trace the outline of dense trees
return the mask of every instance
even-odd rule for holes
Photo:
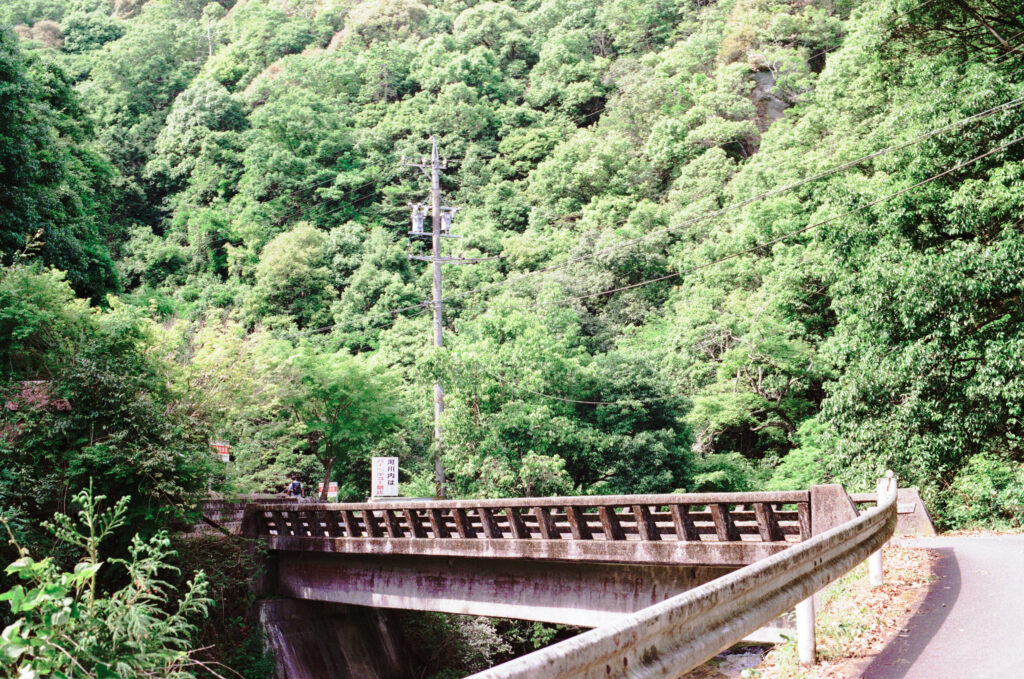
[[[40,524],[89,484],[111,498],[131,495],[123,518],[146,539],[204,490],[276,491],[295,473],[308,485],[339,480],[343,500],[366,496],[370,455],[397,454],[408,495],[433,493],[430,383],[441,378],[447,388],[444,459],[453,495],[493,496],[794,488],[831,479],[862,489],[886,467],[923,491],[942,522],[1020,524],[1024,469],[1022,292],[1024,288],[1024,69],[1021,4],[1010,0],[804,2],[795,0],[515,0],[509,3],[443,0],[9,0],[0,8],[0,516],[27,548],[50,538]],[[450,161],[441,183],[446,202],[463,207],[445,253],[486,261],[445,268],[445,348],[429,346],[429,271],[410,257],[424,251],[408,238],[408,203],[424,201],[429,181],[399,161],[424,156],[433,133]],[[79,591],[88,578],[60,568],[79,554],[64,545],[43,565],[24,561],[15,569],[41,586]],[[491,628],[457,632],[481,640],[481,659],[509,651]],[[234,457],[226,475],[207,453],[211,438],[230,440]],[[164,562],[165,541],[134,545],[137,563]],[[110,547],[126,555],[129,533],[119,530]],[[27,608],[22,639],[40,639]],[[166,638],[173,647],[188,634],[184,622]],[[112,606],[123,583],[103,582]]]
[[[207,429],[200,415],[167,383],[167,366],[152,356],[146,322],[136,310],[117,303],[108,311],[93,309],[76,297],[62,274],[33,265],[17,264],[0,270],[0,384],[5,405],[0,440],[4,471],[0,494],[3,512],[27,547],[39,536],[40,521],[58,511],[67,512],[70,496],[92,482],[97,492],[110,497],[133,496],[133,502],[125,508],[127,520],[137,531],[150,532],[161,523],[182,514],[183,505],[191,493],[202,488],[208,479]]]
[[[200,446],[200,431],[232,439],[237,455],[229,486],[272,490],[292,471],[318,482],[328,470],[353,497],[364,491],[358,477],[370,449],[397,453],[414,488],[429,478],[430,384],[438,375],[449,385],[445,454],[455,492],[465,494],[628,492],[800,485],[830,477],[861,485],[887,465],[934,497],[944,488],[1021,463],[1019,409],[1021,146],[1012,143],[1024,119],[1017,105],[923,140],[917,136],[1018,97],[1023,73],[1011,40],[1022,19],[1013,3],[797,2],[409,2],[131,2],[18,0],[0,18],[21,27],[3,36],[0,142],[11,159],[0,174],[5,261],[34,259],[62,269],[75,292],[112,309],[99,314],[76,304],[53,273],[16,263],[3,284],[32,286],[46,323],[73,323],[91,338],[71,361],[32,349],[31,331],[12,336],[7,384],[46,376],[70,399],[107,398],[74,384],[86,368],[121,373],[123,393],[152,392],[165,412],[186,413],[193,428],[152,422],[146,408],[94,417],[137,423],[164,446]],[[442,185],[464,239],[445,243],[453,255],[503,258],[446,270],[446,349],[427,349],[426,271],[408,260],[407,203],[424,199],[427,181],[398,160],[423,155],[427,133],[437,134],[452,161]],[[317,460],[327,424],[307,399],[326,404],[365,389],[367,400],[387,404],[369,441]]]
[[[108,247],[111,231],[114,170],[92,142],[93,132],[67,74],[56,64],[26,52],[18,45],[19,39],[9,27],[0,26],[0,156],[4,157],[0,169],[0,255],[9,260],[33,239],[42,260],[65,271],[77,294],[99,301],[104,293],[116,288],[117,282]]]

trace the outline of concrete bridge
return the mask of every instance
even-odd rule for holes
[[[823,547],[814,540],[860,520],[854,502],[839,485],[787,492],[687,494],[440,501],[410,501],[349,504],[251,504],[245,509],[240,532],[265,544],[268,564],[260,583],[260,593],[316,606],[345,604],[376,609],[405,609],[525,619],[592,627],[596,632],[623,626],[635,630],[638,615],[728,580],[759,564],[788,562],[790,555],[816,562],[829,548],[852,549],[853,565],[878,549],[895,528],[898,508],[894,498],[884,498],[882,505],[864,515],[877,517],[864,536],[862,529]],[[712,649],[707,658],[794,606],[842,572],[817,564],[808,571],[819,587],[786,585],[785,607],[760,610],[756,624],[738,634],[731,627],[729,638],[706,637],[702,650]],[[322,665],[309,668],[323,652],[305,647],[309,635],[276,635],[288,678],[324,676]],[[919,501],[902,503],[900,518],[919,518],[923,508]],[[486,675],[536,677],[537,668],[532,665],[521,675],[502,665]],[[668,677],[686,670],[691,656],[669,662]],[[373,671],[380,676],[403,676],[398,661]],[[630,651],[620,631],[614,645],[626,659]],[[600,662],[600,676],[620,661]],[[583,669],[573,674],[563,667],[556,676],[585,676]],[[857,497],[865,505],[877,502],[877,495]],[[613,677],[631,675],[626,670],[610,672]]]

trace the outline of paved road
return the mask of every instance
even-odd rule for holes
[[[863,672],[864,679],[997,679],[1024,677],[1024,535],[1009,536],[955,537],[900,541],[903,545],[926,547],[938,552],[937,575],[922,606],[908,624],[908,631],[891,643]]]

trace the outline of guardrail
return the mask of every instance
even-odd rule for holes
[[[477,674],[474,679],[593,679],[620,676],[668,679],[696,667],[756,629],[794,607],[880,549],[893,534],[897,518],[895,492],[879,506],[839,526],[736,571],[640,611],[619,622],[590,631]]]

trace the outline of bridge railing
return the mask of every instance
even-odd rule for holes
[[[252,508],[250,532],[266,537],[375,539],[514,540],[562,540],[628,542],[796,542],[811,537],[809,492],[805,491],[785,492],[722,493],[441,501],[380,502],[341,504],[260,505]]]
[[[695,667],[809,597],[881,548],[894,532],[897,519],[895,493],[879,506],[837,527],[717,579],[642,610],[615,623],[598,628],[474,675],[474,679],[554,679],[569,677],[584,679],[613,676],[674,677]]]

